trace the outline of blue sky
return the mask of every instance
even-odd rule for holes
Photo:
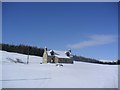
[[[71,49],[74,55],[75,54],[80,55],[92,58],[101,59],[117,59],[118,57],[118,49],[117,45],[118,45],[117,39],[118,29],[118,8],[117,3],[113,2],[105,3],[92,3],[94,2],[88,3],[82,3],[84,2],[76,3],[45,3],[40,2],[34,3],[29,3],[31,2],[23,3],[19,3],[15,2],[13,3],[3,3],[3,28],[2,35],[3,43],[15,44],[19,45],[20,44],[31,45],[39,47],[45,47],[45,46],[51,49],[64,50],[66,50]]]

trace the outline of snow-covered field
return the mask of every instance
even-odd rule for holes
[[[13,62],[16,61],[18,59],[23,60],[21,61],[26,62],[27,60],[27,55],[20,54],[16,53],[12,53],[4,51],[0,51],[0,54],[2,54],[2,59],[0,56],[0,63],[2,63],[2,78],[0,81],[1,83],[2,81],[2,87],[5,88],[118,88],[118,66],[116,65],[104,65],[88,63],[80,62],[74,62],[74,64],[62,64],[65,66],[61,67],[58,67],[54,64],[41,64],[39,63],[43,60],[42,59],[41,57],[34,56],[30,56],[30,64],[18,63]]]

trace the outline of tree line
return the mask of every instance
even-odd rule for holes
[[[3,44],[4,43],[0,44],[0,48],[1,46],[2,48],[1,47],[0,50],[2,50],[10,52],[14,52],[28,55],[29,54],[30,55],[34,55],[42,57],[43,55],[44,49],[43,48],[39,48],[35,46],[24,45],[20,44],[21,45],[17,45]]]
[[[114,65],[118,64],[117,65],[119,64],[120,66],[120,60],[118,60],[111,62],[104,62],[96,59],[88,58],[81,56],[73,55],[73,60],[76,61],[86,62],[90,63],[103,64]]]

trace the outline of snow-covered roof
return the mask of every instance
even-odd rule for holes
[[[69,57],[66,55],[66,51],[63,51],[53,50],[54,52],[54,56],[58,57],[59,58],[68,58],[73,57],[72,56],[70,52],[70,57]],[[48,51],[47,52],[48,56],[51,56],[51,52],[50,54],[51,50],[50,50]]]

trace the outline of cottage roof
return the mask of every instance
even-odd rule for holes
[[[63,51],[53,50],[54,52],[54,56],[58,57],[59,58],[70,58],[72,56],[70,52],[70,57],[66,55],[66,51]],[[51,56],[51,52],[50,54],[51,50],[50,50],[48,51],[47,52],[48,56]]]

